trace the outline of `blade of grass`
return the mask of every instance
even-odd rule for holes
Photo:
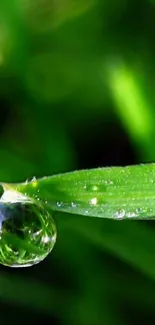
[[[154,230],[148,229],[142,222],[140,223],[135,222],[131,223],[127,221],[123,223],[116,223],[111,220],[91,220],[93,219],[86,220],[81,218],[78,222],[78,220],[70,219],[67,225],[70,227],[71,231],[76,231],[87,238],[90,242],[94,244],[101,249],[111,252],[111,253],[132,266],[136,269],[140,271],[151,279],[155,280],[155,249]]]
[[[125,128],[129,134],[131,139],[139,152],[141,159],[149,162],[150,161],[154,160],[155,156],[154,151],[154,143],[153,139],[155,139],[154,126],[155,117],[149,100],[145,94],[144,89],[142,89],[138,75],[133,69],[122,62],[118,62],[107,64],[106,70],[108,78],[107,78],[109,86],[113,97],[116,104],[116,109],[119,116]]]
[[[58,211],[87,216],[115,219],[154,219],[155,217],[155,164],[145,164],[126,167],[121,167],[101,168],[89,170],[82,170],[53,176],[18,184],[2,184],[4,188],[6,197],[9,201],[9,193],[12,193],[13,189],[45,204],[46,208],[54,211]]]
[[[118,65],[112,66],[110,70],[110,74],[111,78],[110,77],[111,88],[113,92],[113,95],[118,105],[118,110],[127,128],[130,132],[134,139],[144,136],[144,137],[151,132],[153,122],[151,118],[150,110],[148,110],[148,103],[145,102],[144,97],[140,90],[138,86],[139,86],[133,73],[126,66],[122,64],[123,65]]]

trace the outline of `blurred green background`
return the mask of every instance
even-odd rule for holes
[[[37,0],[1,0],[0,5],[0,181],[18,182],[34,176],[39,177],[78,169],[117,165],[128,165],[136,163],[155,161],[155,0],[149,0]],[[58,237],[56,246],[50,256],[41,263],[31,268],[19,269],[12,269],[0,266],[0,325],[13,323],[20,324],[36,324],[40,323],[58,325],[120,325],[155,324],[155,229],[154,222],[117,222],[65,215],[56,213],[54,217],[58,228]]]

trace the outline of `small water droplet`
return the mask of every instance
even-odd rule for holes
[[[94,184],[93,185],[91,184],[86,184],[88,185],[84,185],[84,189],[88,191],[88,192],[93,191],[94,192],[98,190],[98,186]]]
[[[93,191],[97,191],[98,190],[98,186],[94,185],[93,184],[92,189]]]
[[[57,202],[57,207],[60,208],[62,207],[62,202]]]
[[[127,215],[128,218],[132,218],[136,217],[136,213],[134,212],[131,212],[127,213]]]
[[[36,181],[36,177],[34,175],[33,177],[29,177],[25,182],[25,184],[32,182],[35,182]]]
[[[114,183],[110,180],[105,180],[104,184],[105,183],[107,185],[112,185]]]
[[[32,183],[30,184],[34,187],[37,187],[38,183],[38,182],[35,176],[34,176],[30,178],[28,178],[25,182],[25,184]]]
[[[73,202],[71,202],[71,206],[72,208],[76,208],[77,205]]]
[[[14,267],[22,267],[31,266],[36,264],[43,260],[50,252],[55,244],[56,238],[56,227],[52,217],[46,209],[41,205],[32,200],[31,200],[17,192],[13,191],[12,197],[10,191],[12,190],[5,191],[0,201],[0,263],[7,266]],[[8,202],[7,199],[7,194],[8,196]]]
[[[92,205],[96,205],[98,201],[96,197],[94,198],[93,198],[88,202]]]
[[[137,208],[136,211],[137,215],[138,214],[142,211],[141,208]]]
[[[115,217],[118,219],[123,219],[125,215],[125,210],[124,209],[120,209],[120,210],[116,212]]]

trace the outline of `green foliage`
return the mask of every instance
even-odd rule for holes
[[[10,184],[10,190],[16,190],[33,199],[40,201],[44,204],[46,209],[51,209],[54,211],[59,211],[87,216],[115,219],[140,219],[144,220],[150,219],[154,219],[155,213],[154,193],[155,191],[155,164],[144,164],[146,165],[141,165],[125,167],[120,167],[102,168],[78,171],[42,178],[37,180],[33,179],[32,181],[19,184]],[[4,189],[8,187],[9,189],[9,185],[3,185]]]
[[[1,109],[0,132],[0,182],[5,183],[13,183],[20,184],[30,177],[40,178],[39,188],[40,192],[28,182],[19,190],[31,193],[47,199],[47,194],[43,190],[42,176],[65,173],[60,184],[58,175],[48,179],[54,185],[46,184],[50,197],[56,193],[48,207],[52,204],[53,215],[58,231],[58,238],[54,250],[43,262],[31,268],[13,269],[1,266],[0,281],[0,294],[1,304],[0,325],[14,323],[19,324],[38,324],[38,322],[68,325],[120,325],[155,324],[155,304],[154,300],[155,282],[155,250],[154,221],[128,221],[118,222],[101,218],[89,218],[77,215],[83,211],[74,210],[75,214],[68,210],[68,204],[74,203],[73,196],[73,186],[77,198],[89,207],[88,201],[96,197],[102,199],[104,194],[109,207],[113,208],[109,193],[120,199],[119,194],[125,181],[127,185],[122,194],[122,203],[126,205],[126,198],[131,210],[147,206],[147,215],[152,215],[154,207],[154,165],[130,167],[131,175],[127,183],[127,173],[123,177],[119,171],[127,169],[109,169],[117,174],[117,178],[111,175],[107,177],[108,170],[102,169],[101,191],[92,196],[93,192],[84,190],[82,181],[79,190],[75,178],[79,177],[90,178],[86,185],[95,185],[100,178],[98,172],[79,172],[69,175],[69,171],[119,165],[126,165],[153,162],[155,158],[154,142],[155,98],[154,93],[155,75],[154,56],[155,52],[154,39],[155,1],[140,1],[118,0],[113,2],[97,0],[78,1],[74,0],[57,1],[51,0],[8,0],[0,2],[0,105]],[[66,210],[56,206],[57,200],[67,203]],[[114,184],[104,184],[108,177]],[[134,191],[135,202],[130,201]],[[58,192],[52,191],[56,184]],[[61,195],[65,189],[66,199]]]

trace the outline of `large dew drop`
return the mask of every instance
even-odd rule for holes
[[[0,199],[0,263],[7,266],[14,267],[22,267],[31,266],[38,263],[44,259],[50,252],[55,244],[56,238],[56,227],[51,215],[43,206],[31,200],[17,192],[10,190],[5,190]]]

